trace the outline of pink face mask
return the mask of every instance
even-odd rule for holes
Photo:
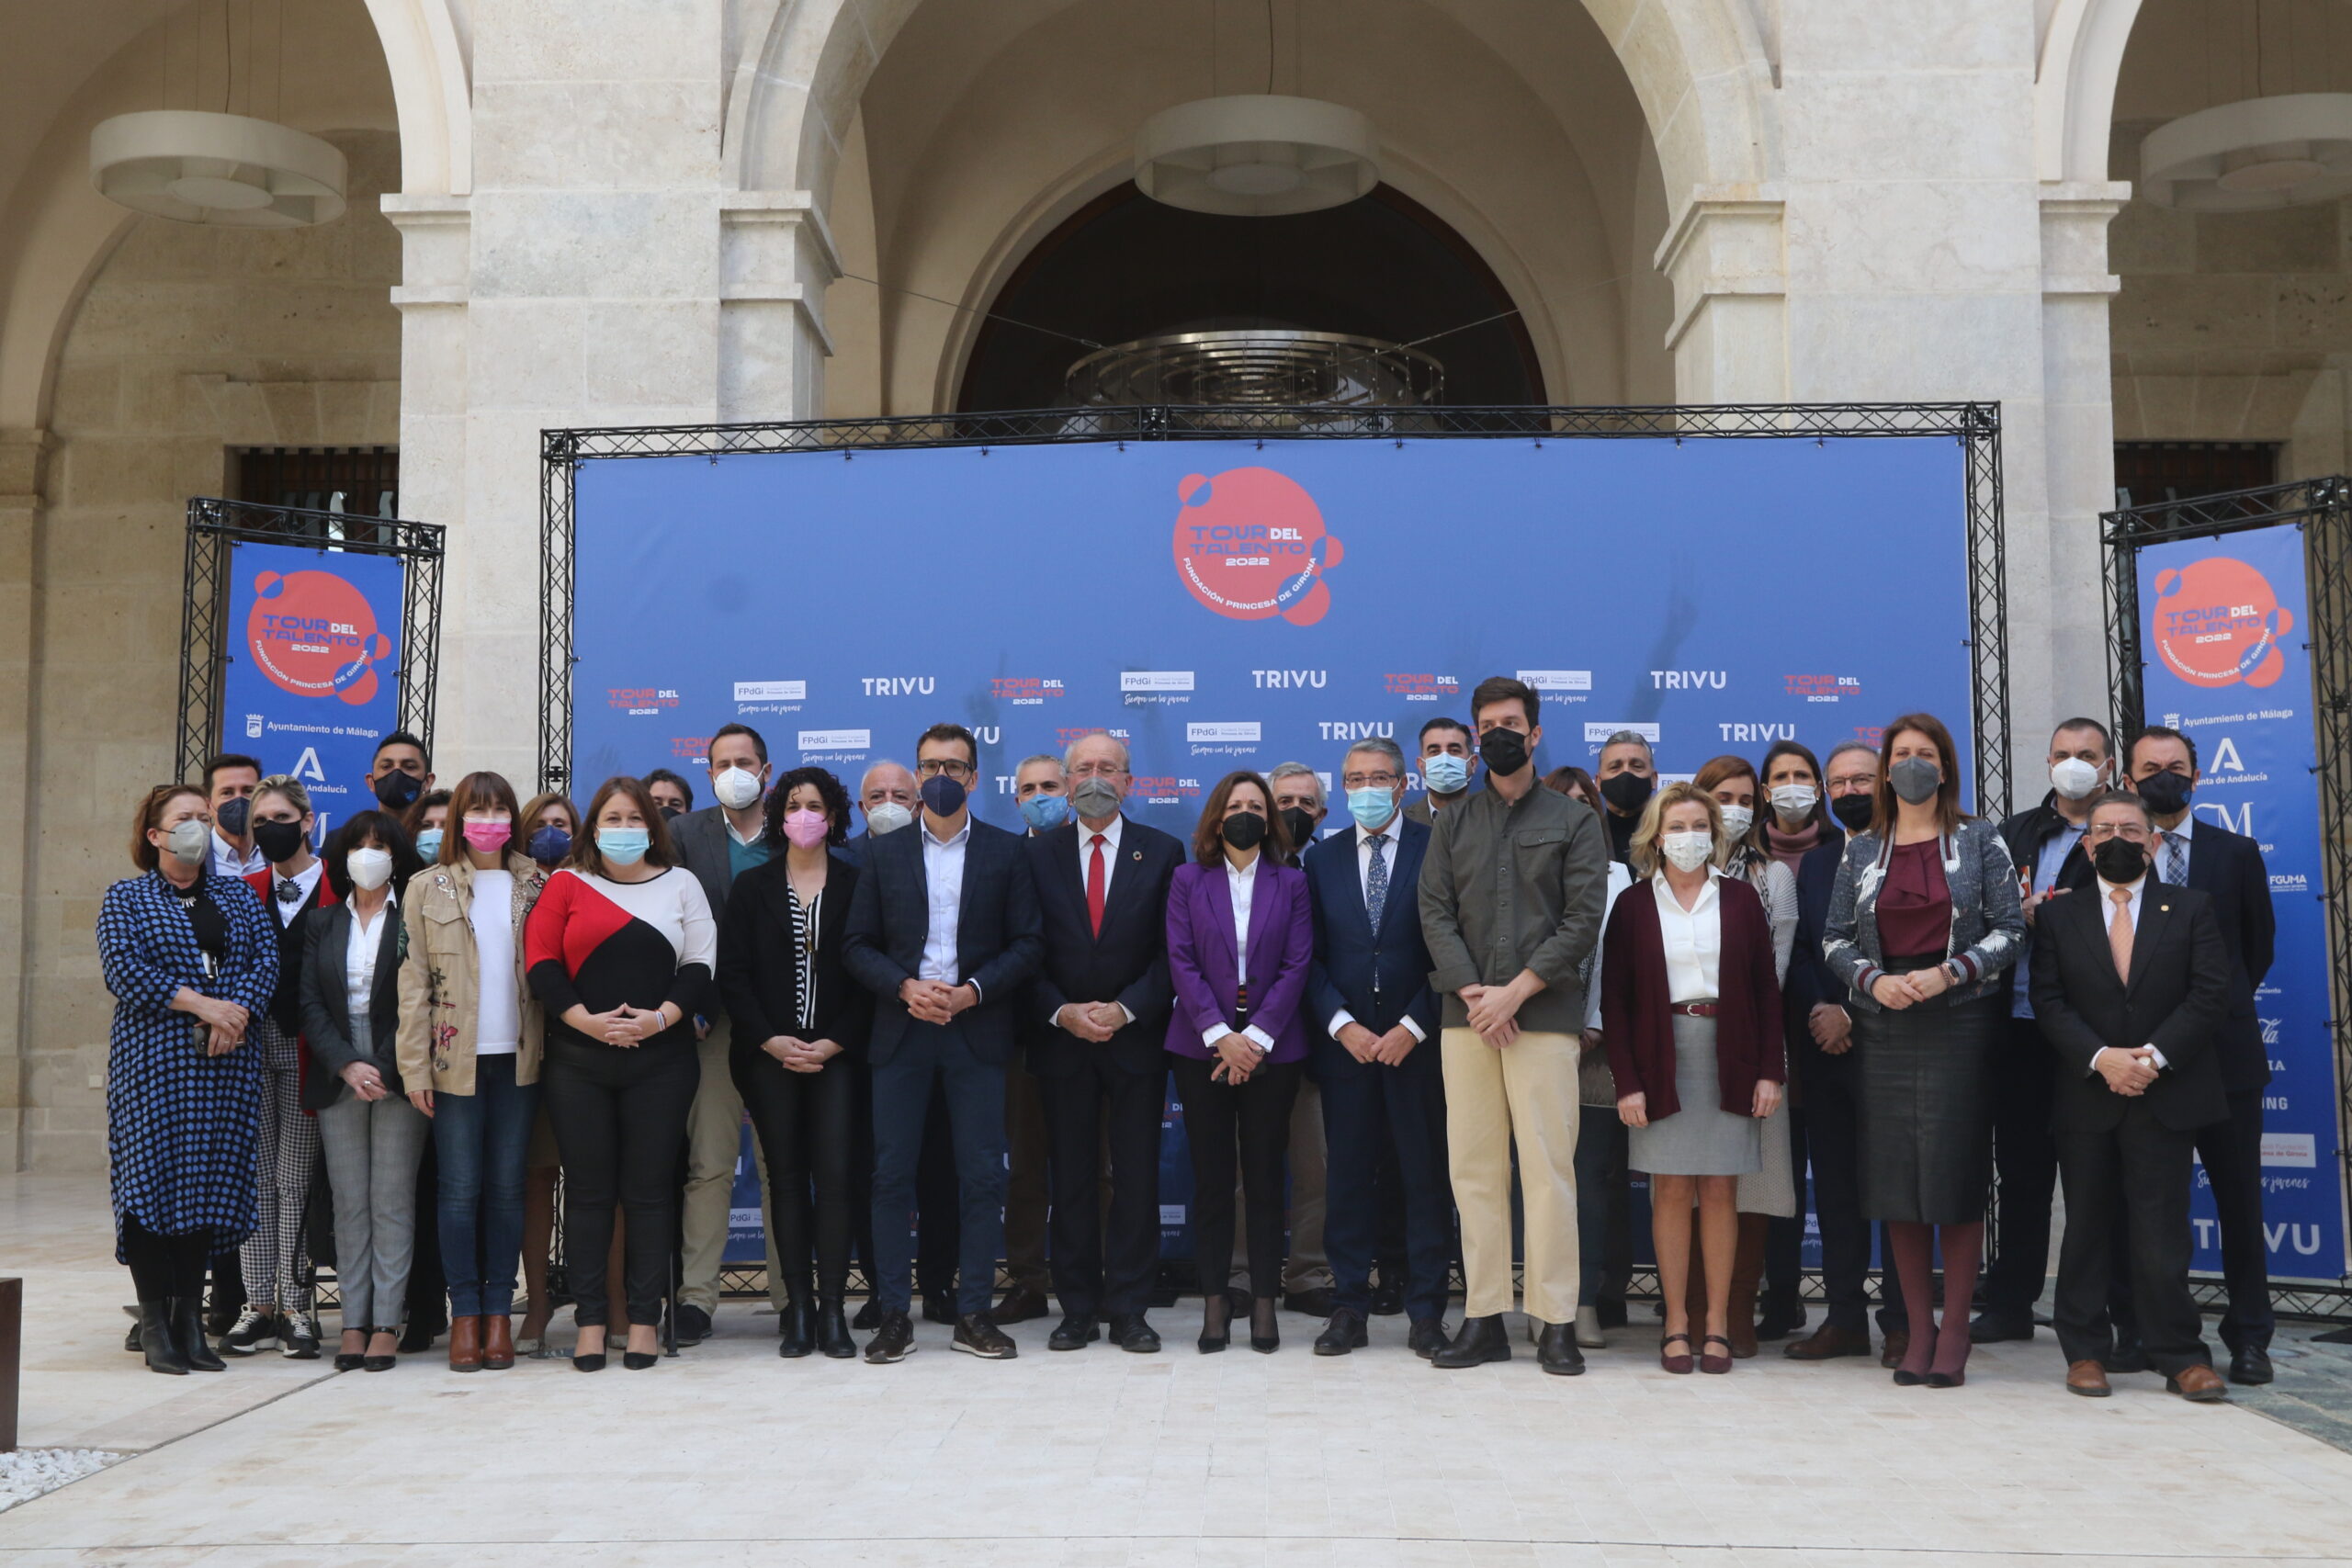
[[[784,820],[784,831],[790,843],[805,849],[822,843],[830,834],[830,820],[824,813],[808,808],[788,812]]]
[[[483,820],[469,818],[462,823],[462,835],[471,848],[481,852],[493,852],[506,846],[512,836],[512,819]]]

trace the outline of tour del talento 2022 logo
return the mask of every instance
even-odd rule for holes
[[[1328,533],[1320,511],[1306,489],[1283,474],[1264,467],[1247,467],[1208,476],[1191,474],[1179,482],[1180,508],[1172,533],[1175,563],[1187,589],[1201,605],[1226,617],[1255,621],[1277,615],[1295,626],[1311,626],[1321,620],[1330,607],[1330,592],[1323,575],[1343,558],[1341,541]]]
[[[2154,585],[2157,600],[2150,624],[2157,651],[2166,670],[2196,687],[2217,688],[2237,683],[2261,689],[2278,682],[2285,667],[2280,642],[2294,627],[2294,613],[2281,605],[2265,575],[2243,559],[2216,555],[2156,575]]]
[[[288,693],[307,697],[335,697],[351,705],[365,705],[378,694],[377,665],[392,652],[391,641],[379,630],[368,599],[339,574],[310,569],[286,575],[264,571],[254,579],[255,596],[244,632],[249,654],[271,682]]]

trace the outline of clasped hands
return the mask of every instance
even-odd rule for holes
[[[212,1057],[225,1055],[242,1043],[250,1021],[248,1010],[234,1001],[207,996],[184,987],[178,1005],[206,1027],[206,1055]]]
[[[1214,1048],[1217,1060],[1211,1073],[1212,1083],[1220,1081],[1238,1087],[1245,1082],[1268,1055],[1267,1051],[1241,1032],[1231,1032],[1219,1038]]]
[[[2098,1054],[2094,1066],[2112,1092],[2127,1097],[2140,1097],[2159,1075],[2154,1046],[2143,1045],[2128,1051],[2120,1048],[2107,1048]]]
[[[977,990],[968,981],[953,987],[943,982],[910,977],[901,983],[898,995],[914,1018],[941,1026],[950,1022],[956,1014],[977,1005],[979,998]]]
[[[1892,1010],[1902,1010],[1913,1005],[1928,1001],[1950,989],[1952,984],[1949,971],[1939,965],[1899,975],[1883,975],[1871,983],[1871,996],[1883,1006]]]
[[[761,1048],[788,1070],[804,1073],[820,1072],[827,1061],[841,1054],[842,1046],[830,1039],[805,1041],[792,1036],[777,1035],[762,1042]]]
[[[1467,1024],[1492,1048],[1502,1049],[1513,1043],[1521,1032],[1515,1015],[1527,998],[1542,987],[1524,970],[1521,975],[1503,985],[1469,984],[1459,988],[1458,995],[1467,1010]]]
[[[577,1005],[568,1012],[564,1021],[580,1032],[616,1047],[633,1048],[672,1026],[662,1007],[648,1010],[624,1003],[604,1013],[591,1013]]]
[[[1053,1020],[1056,1025],[1087,1042],[1099,1043],[1107,1042],[1128,1022],[1125,1008],[1114,1000],[1091,1003],[1069,1002],[1057,1010]]]
[[[1351,1020],[1340,1027],[1333,1038],[1358,1062],[1371,1065],[1399,1066],[1419,1042],[1401,1021],[1385,1033],[1376,1033],[1364,1025]]]

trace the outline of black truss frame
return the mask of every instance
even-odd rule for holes
[[[1371,412],[1329,409],[1147,406],[918,415],[780,423],[551,430],[542,432],[540,788],[565,787],[571,748],[576,475],[588,460],[756,454],[854,452],[875,448],[1176,440],[1483,438],[1555,439],[1760,439],[1951,436],[1965,450],[1966,513],[1977,810],[1992,816],[2007,813],[2011,782],[2005,537],[1998,403],[1890,403],[1450,407]]]
[[[2118,735],[2132,734],[2145,722],[2136,557],[2143,547],[2195,538],[2215,538],[2259,528],[2292,525],[2303,534],[2310,625],[2303,630],[2312,661],[2316,758],[2331,987],[2330,1027],[2336,1064],[2340,1191],[2352,1191],[2352,920],[2345,913],[2352,890],[2352,840],[2339,827],[2352,817],[2352,479],[2332,476],[2102,513],[2110,709]],[[2352,1274],[2336,1283],[2273,1283],[2273,1308],[2283,1315],[2352,1320]],[[2192,1281],[2201,1305],[2221,1305],[2227,1297],[2217,1276],[2199,1275]]]
[[[398,727],[421,736],[430,748],[435,721],[444,525],[270,505],[198,496],[187,502],[180,679],[175,777],[186,778],[220,747],[220,701],[229,653],[227,615],[231,546],[245,542],[309,546],[322,550],[398,557],[403,560],[403,621],[397,696]]]

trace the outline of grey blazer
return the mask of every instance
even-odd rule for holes
[[[731,837],[722,807],[715,805],[685,814],[667,824],[681,863],[702,886],[716,926],[722,922],[733,882]],[[702,1011],[707,1020],[715,1022],[723,1015],[723,1003],[716,987],[707,987]]]
[[[316,908],[307,921],[304,949],[300,968],[300,998],[303,1035],[311,1055],[300,1096],[302,1108],[313,1111],[332,1106],[343,1089],[342,1068],[358,1060],[374,1064],[393,1093],[406,1093],[397,1064],[399,970],[407,954],[407,931],[398,906],[387,905],[372,987],[369,1012],[370,1050],[362,1054],[352,1043],[345,961],[354,917],[347,901]]]
[[[1937,999],[1947,1006],[1990,996],[2022,951],[2027,936],[2018,882],[2008,851],[1995,823],[1983,818],[1966,818],[1940,843],[1941,862],[1954,912],[1946,953],[1970,977]],[[1872,1011],[1881,1010],[1869,987],[1883,973],[1883,953],[1875,919],[1876,902],[1892,853],[1892,842],[1863,832],[1849,839],[1838,873],[1824,932],[1823,953],[1827,967],[1852,990],[1849,1005]]]

